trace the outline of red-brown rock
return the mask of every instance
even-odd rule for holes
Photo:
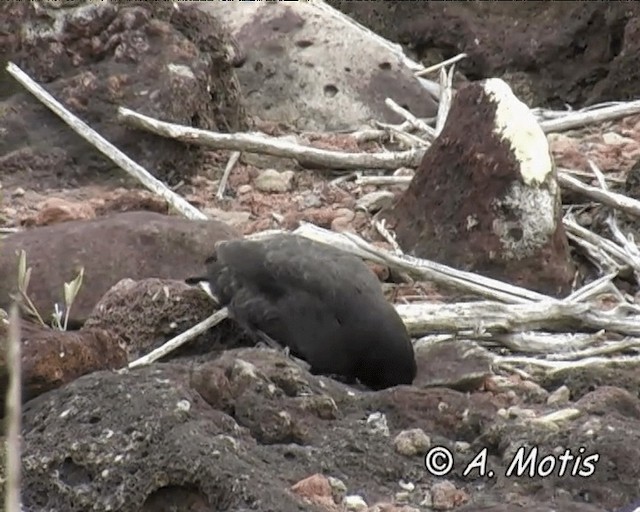
[[[225,132],[234,131],[247,125],[233,66],[233,48],[228,35],[217,20],[194,6],[183,3],[120,1],[88,2],[0,2],[0,60],[14,62],[39,83],[67,108],[125,153],[161,179],[175,183],[198,169],[204,154],[202,149],[128,127],[116,120],[118,106],[123,106],[162,120]],[[56,186],[61,178],[95,183],[96,179],[113,178],[114,164],[75,133],[43,105],[20,87],[8,89],[8,95],[3,87],[0,100],[6,100],[0,109],[0,130],[4,133],[0,167],[20,173],[31,172],[34,187]],[[11,186],[12,173],[8,171],[5,186]]]
[[[77,276],[80,267],[84,267],[84,280],[70,313],[70,320],[74,326],[83,323],[101,298],[111,287],[124,278],[139,279],[152,278],[184,280],[188,276],[201,274],[204,260],[212,253],[216,241],[238,236],[238,232],[223,223],[212,220],[197,221],[150,212],[126,212],[86,221],[71,221],[30,229],[5,237],[0,245],[0,307],[8,308],[16,288],[18,272],[16,251],[25,250],[27,266],[32,268],[28,294],[43,318],[50,319],[56,303],[64,305],[63,286]]]
[[[574,271],[562,222],[560,194],[546,137],[527,107],[514,96],[506,83],[497,78],[466,86],[457,93],[442,132],[425,154],[419,169],[409,187],[386,214],[396,231],[398,242],[406,252],[465,270],[473,271],[545,293],[556,295],[565,294],[570,288]]]
[[[58,388],[81,376],[100,370],[122,368],[128,363],[124,344],[119,337],[108,331],[101,329],[91,329],[80,332],[74,331],[60,331],[23,321],[21,329],[22,394],[23,400],[27,401],[47,391]],[[4,414],[4,403],[8,381],[5,354],[7,334],[5,325],[0,322],[0,339],[2,343],[0,354],[0,410]]]

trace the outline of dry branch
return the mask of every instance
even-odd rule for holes
[[[13,63],[9,63],[6,68],[11,75],[49,109],[57,115],[78,134],[122,169],[142,183],[147,188],[164,199],[176,210],[186,217],[192,219],[207,219],[205,215],[173,191],[152,175],[145,169],[130,158],[77,117],[70,112],[44,89]]]
[[[226,188],[227,182],[231,172],[237,163],[241,155],[241,152],[237,151],[232,153],[221,177],[216,197],[220,200],[224,199],[224,193]]]
[[[139,358],[128,365],[130,369],[150,364],[156,361],[190,341],[199,335],[202,334],[212,327],[218,324],[228,317],[228,309],[224,307],[209,317],[168,341],[148,354]]]
[[[562,117],[555,119],[546,120],[539,123],[545,133],[559,132],[582,127],[589,124],[594,124],[612,120],[640,113],[640,100],[637,100],[596,109],[576,112],[571,112]]]
[[[581,181],[564,172],[558,172],[558,182],[564,187],[576,192],[580,193],[589,198],[600,202],[606,205],[624,212],[633,216],[640,217],[640,201],[621,194],[605,190],[604,189],[585,184]]]
[[[489,341],[504,347],[512,351],[522,353],[537,354],[546,356],[550,354],[577,353],[582,350],[595,345],[602,344],[606,338],[606,334],[602,331],[594,333],[551,333],[550,332],[517,332],[500,334],[496,334],[491,337]],[[478,342],[482,343],[482,339]]]
[[[480,275],[462,271],[434,262],[405,255],[398,256],[378,248],[351,233],[336,233],[302,221],[300,227],[294,233],[331,245],[369,260],[379,263],[386,264],[395,269],[409,274],[413,276],[460,289],[489,298],[512,304],[527,303],[532,301],[553,300],[553,298],[542,294]]]
[[[400,152],[370,153],[347,153],[315,148],[272,137],[259,133],[245,133],[223,134],[157,120],[125,108],[119,107],[119,119],[130,126],[146,130],[161,136],[174,139],[186,143],[205,146],[210,148],[266,154],[278,157],[295,159],[302,165],[335,169],[396,169],[403,166],[414,166],[419,164],[423,155],[423,150],[417,149]]]
[[[7,432],[5,441],[6,445],[6,474],[5,503],[4,510],[8,512],[20,512],[21,508],[20,490],[21,486],[21,420],[22,410],[21,405],[22,401],[21,378],[21,341],[19,308],[14,302],[11,307],[8,328],[9,332],[6,349],[6,367],[9,374],[8,388],[6,398],[6,404]]]
[[[430,142],[434,140],[436,136],[435,130],[430,126],[416,117],[407,110],[402,107],[390,98],[386,98],[385,103],[391,110],[405,119],[412,127],[425,133],[428,138],[428,141],[423,141],[423,145],[428,146]]]
[[[440,333],[453,333],[480,329],[485,333],[499,333],[535,330],[570,332],[582,326],[581,316],[591,308],[586,303],[566,303],[554,300],[524,304],[510,305],[489,301],[465,302],[447,304],[427,303],[400,304],[395,306],[412,336]]]
[[[414,75],[420,77],[425,76],[433,72],[450,65],[454,64],[463,59],[467,57],[467,53],[461,53],[453,57],[445,60],[437,64],[428,67],[416,72]]]

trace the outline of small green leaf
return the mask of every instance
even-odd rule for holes
[[[22,249],[19,254],[18,271],[18,281],[20,289],[24,289],[23,284],[26,272],[26,252]]]
[[[27,290],[30,283],[30,280],[32,269],[30,266],[26,271],[23,281],[23,283],[22,290],[26,293]]]
[[[66,308],[69,309],[73,303],[82,285],[84,272],[84,268],[82,266],[79,273],[73,281],[64,284],[64,295]]]

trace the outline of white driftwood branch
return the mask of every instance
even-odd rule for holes
[[[640,217],[640,201],[615,192],[608,191],[594,186],[588,185],[564,172],[558,172],[558,181],[561,186],[582,194],[589,198],[611,207],[622,211],[633,216]]]
[[[549,354],[560,354],[570,352],[577,353],[577,351],[582,350],[595,345],[602,344],[606,338],[605,332],[601,331],[594,333],[575,333],[571,332],[557,333],[539,332],[517,332],[492,335],[488,342],[484,342],[479,339],[479,343],[486,345],[491,342],[497,344],[510,350],[524,354],[536,354],[545,356]]]
[[[224,307],[209,317],[168,341],[164,344],[151,352],[128,364],[128,368],[132,369],[138,367],[150,364],[158,360],[185,344],[214,326],[218,324],[228,317],[228,309]]]
[[[173,208],[186,217],[192,219],[208,219],[205,215],[173,191],[96,132],[85,123],[69,111],[43,88],[33,80],[16,65],[10,62],[6,68],[13,77],[48,108],[63,120],[74,131],[127,173],[135,178],[150,190],[167,201]]]
[[[467,57],[467,53],[461,53],[453,57],[445,60],[437,64],[428,67],[416,72],[415,75],[419,77],[422,77],[447,66],[454,64]]]
[[[522,304],[504,304],[491,301],[483,301],[440,304],[436,303],[426,303],[398,304],[396,308],[412,336],[440,333],[452,333],[482,328],[483,332],[492,333],[502,333],[516,331],[543,330],[556,330],[560,332],[568,332],[580,327],[582,323],[581,316],[591,308],[587,303],[566,303],[554,300]]]
[[[236,151],[232,153],[221,177],[216,197],[220,200],[224,199],[224,194],[229,177],[233,169],[237,163],[241,155],[242,152]]]
[[[612,120],[640,113],[640,100],[638,100],[593,110],[568,113],[565,116],[555,119],[546,120],[539,123],[542,129],[546,133],[559,132],[582,127],[589,124],[594,124]]]
[[[386,264],[396,269],[424,279],[430,280],[503,302],[512,303],[527,303],[532,301],[553,300],[551,297],[503,282],[475,274],[454,269],[445,265],[423,259],[414,258],[406,255],[398,256],[378,248],[356,236],[349,233],[336,233],[302,221],[300,225],[293,233],[331,245],[369,260],[379,263]]]
[[[554,361],[540,358],[517,356],[501,356],[494,359],[493,364],[500,367],[509,367],[514,364],[537,367],[537,366],[547,371],[547,374],[569,368],[575,369],[580,368],[596,366],[605,367],[609,365],[628,365],[636,368],[640,362],[640,356],[597,357],[591,357],[574,361]]]
[[[429,333],[458,333],[466,331],[476,331],[477,335],[494,334],[537,330],[570,333],[581,331],[599,331],[603,329],[629,336],[640,336],[640,315],[637,314],[625,319],[625,315],[600,311],[593,305],[588,303],[572,303],[556,300],[551,300],[524,304],[505,304],[489,301],[479,301],[441,304],[425,303],[397,304],[396,308],[412,336],[419,336]]]
[[[20,318],[18,305],[14,302],[11,307],[8,330],[8,338],[6,348],[6,367],[9,375],[9,379],[5,405],[6,409],[5,415],[7,419],[6,430],[6,459],[5,464],[6,472],[4,510],[8,512],[20,512],[21,508],[21,427],[22,407],[21,372],[21,347]]]
[[[267,154],[272,156],[295,159],[302,165],[338,169],[359,169],[363,168],[378,169],[396,169],[403,166],[414,166],[420,163],[424,151],[417,149],[400,152],[370,153],[347,153],[310,147],[258,133],[242,133],[224,134],[161,121],[135,112],[129,109],[120,107],[118,116],[120,120],[131,126],[149,131],[158,135],[191,144],[204,146],[209,148]]]
[[[386,98],[385,103],[391,110],[402,117],[409,122],[412,127],[425,133],[428,138],[428,141],[424,141],[424,145],[429,146],[428,142],[434,141],[436,134],[434,129],[402,107],[390,98]]]
[[[435,131],[436,137],[441,133],[445,125],[452,102],[453,98],[453,76],[455,68],[455,62],[447,72],[445,68],[440,68],[440,80],[441,92],[437,116]]]

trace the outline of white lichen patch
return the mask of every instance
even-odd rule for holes
[[[511,188],[503,198],[494,200],[493,205],[496,216],[493,222],[493,231],[500,239],[504,251],[502,255],[503,259],[521,259],[531,256],[549,241],[556,229],[557,209],[559,205],[556,195],[556,188],[539,187],[533,187],[514,181]]]
[[[543,183],[553,168],[549,145],[546,137],[535,117],[528,107],[515,96],[508,85],[501,79],[492,78],[484,81],[483,88],[496,104],[495,124],[494,133],[498,134],[504,141],[509,143],[520,165],[520,172],[524,182],[528,185]]]

